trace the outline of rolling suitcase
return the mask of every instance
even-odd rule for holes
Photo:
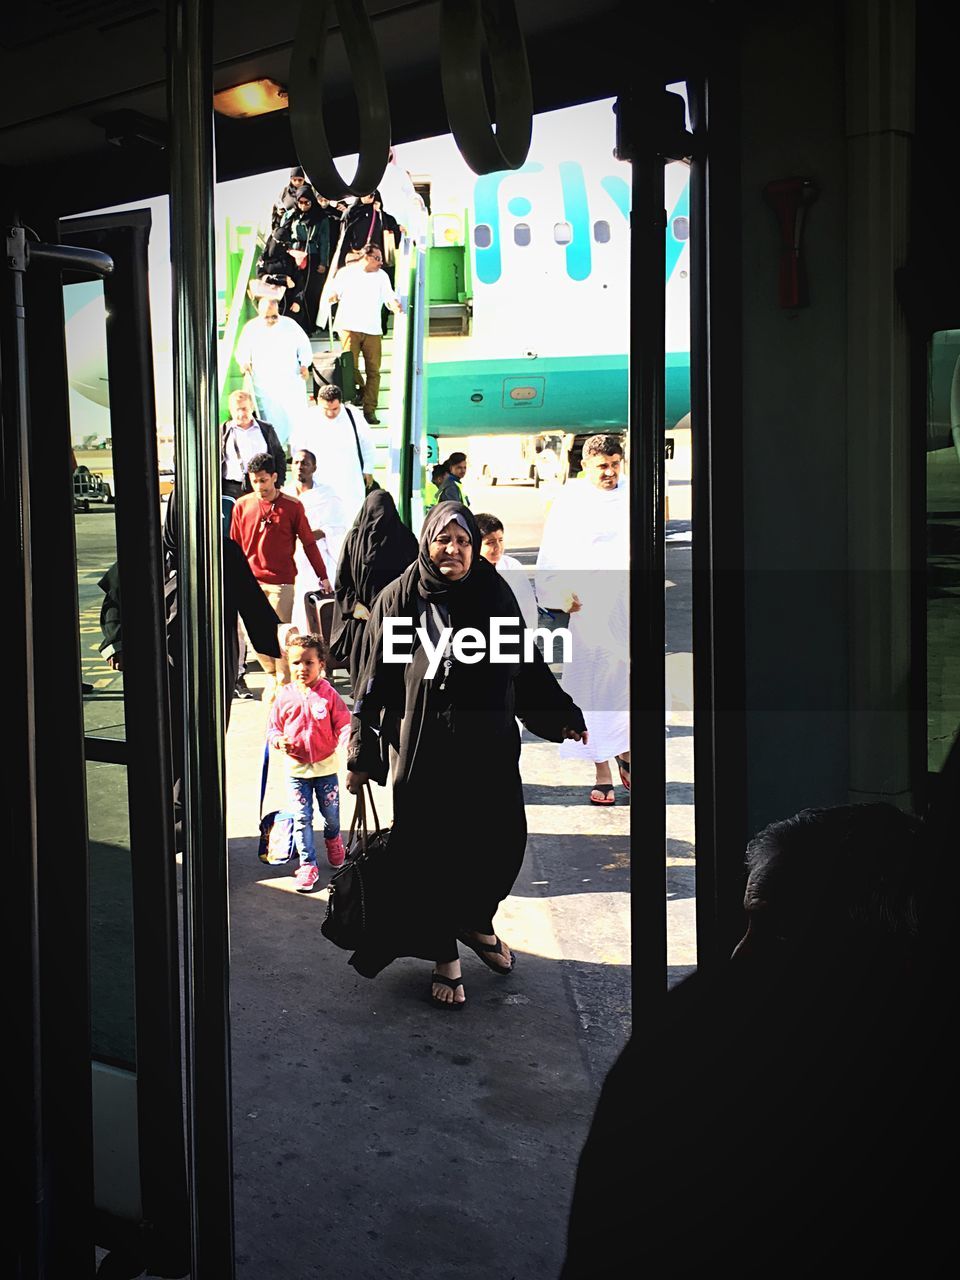
[[[348,402],[353,399],[354,384],[353,377],[353,358],[350,352],[336,352],[331,345],[329,350],[314,351],[312,362],[314,395],[325,385],[335,385],[339,387],[344,400]]]
[[[311,632],[322,636],[329,646],[333,622],[335,597],[332,592],[328,594],[317,590],[306,593],[304,600],[307,622]],[[345,664],[339,663],[332,654],[328,672],[338,668],[346,669]]]

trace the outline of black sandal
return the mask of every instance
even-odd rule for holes
[[[511,960],[509,968],[505,968],[494,963],[486,957],[491,954],[504,955],[502,941],[497,937],[495,943],[489,944],[472,940],[467,933],[459,933],[458,940],[471,949],[486,966],[499,976],[506,976],[513,971],[516,961],[516,953],[511,950]]]
[[[614,805],[616,801],[614,786],[611,784],[601,784],[597,783],[592,789],[588,798],[592,805],[603,806]],[[594,798],[596,794],[600,798]]]
[[[615,757],[619,770],[622,785],[629,792],[631,784],[630,771],[630,763],[624,760],[617,754]]]
[[[435,971],[431,975],[431,984],[443,984],[455,992],[457,988],[463,986],[462,976],[455,978],[447,977]],[[445,1010],[462,1008],[466,1001],[446,1001],[438,999],[431,990],[430,997],[434,1006]]]

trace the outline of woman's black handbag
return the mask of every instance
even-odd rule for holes
[[[373,800],[371,787],[368,781],[358,796],[347,840],[347,855],[343,866],[334,873],[329,884],[327,908],[321,927],[322,935],[341,949],[355,950],[368,939],[377,915],[377,889],[383,890],[382,879],[378,874],[386,855],[389,832],[381,829]],[[366,809],[367,800],[373,819],[373,831],[368,826]]]

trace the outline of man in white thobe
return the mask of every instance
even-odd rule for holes
[[[536,588],[539,605],[570,613],[571,659],[563,669],[563,688],[583,711],[589,732],[588,744],[570,741],[560,744],[561,755],[593,762],[597,778],[589,800],[596,805],[615,803],[610,762],[616,760],[622,785],[630,790],[629,725],[629,628],[628,595],[629,538],[628,490],[621,482],[622,444],[617,436],[595,435],[585,441],[582,464],[585,478],[567,484],[553,503],[546,521],[537,561]]]
[[[305,449],[294,450],[291,466],[293,478],[283,491],[299,500],[304,508],[311,531],[315,536],[331,585],[335,586],[335,572],[348,528],[341,501],[333,488],[317,479],[317,461],[312,451]],[[309,630],[304,598],[309,592],[321,589],[319,578],[299,542],[293,555],[296,571],[294,604],[291,620],[302,635]]]
[[[307,394],[305,380],[309,376],[313,355],[310,342],[302,327],[290,317],[280,316],[277,300],[261,296],[258,302],[258,317],[245,323],[238,340],[235,357],[239,366],[252,380],[259,418],[272,424],[282,445],[287,446],[294,428],[307,407]]]
[[[326,385],[317,394],[317,404],[309,406],[292,434],[290,443],[292,451],[308,450],[316,457],[319,476],[323,483],[333,489],[340,500],[347,528],[352,524],[364,501],[375,463],[375,446],[372,434],[359,415],[352,413],[342,402],[342,392],[336,385]]]

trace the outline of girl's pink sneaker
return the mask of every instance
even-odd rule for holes
[[[319,872],[315,863],[307,863],[300,866],[296,873],[295,881],[296,889],[301,892],[310,892],[314,887],[319,877]]]
[[[335,838],[325,838],[325,843],[328,862],[331,868],[338,868],[343,865],[345,858],[345,852],[341,835],[338,834]]]

